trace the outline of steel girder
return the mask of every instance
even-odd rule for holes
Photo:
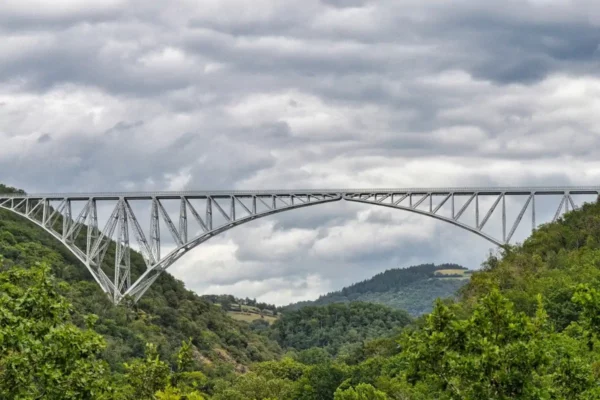
[[[129,295],[136,302],[164,271],[190,250],[207,240],[238,225],[266,216],[285,211],[340,200],[370,204],[408,211],[444,221],[472,232],[499,246],[509,244],[527,211],[531,217],[531,230],[537,227],[535,201],[538,196],[556,196],[561,199],[553,219],[558,219],[562,213],[577,208],[572,195],[600,195],[600,187],[507,187],[499,188],[366,189],[346,190],[171,192],[140,193],[40,194],[36,195],[0,194],[0,207],[24,217],[41,227],[62,243],[85,265],[105,293],[117,304]],[[131,261],[131,232],[135,240],[134,249],[140,253],[145,263],[145,270],[132,280]],[[507,216],[507,200],[522,199],[517,216],[509,220]],[[502,234],[493,234],[483,229],[492,224],[489,219],[496,214],[501,214],[495,221]],[[98,226],[98,208],[109,214],[103,229]],[[114,253],[114,261],[111,266],[106,265],[105,256],[111,247]],[[150,230],[145,231],[139,221],[139,216],[146,216]],[[75,217],[72,211],[75,205],[82,207]],[[136,205],[145,204],[142,211],[134,211]],[[178,214],[178,219],[174,222],[170,215]],[[165,239],[161,226],[168,232]]]

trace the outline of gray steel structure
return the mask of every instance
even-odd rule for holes
[[[577,208],[572,195],[600,195],[600,186],[587,187],[424,188],[387,189],[299,190],[249,191],[208,191],[133,193],[63,193],[22,195],[16,194],[0,194],[0,207],[24,217],[41,227],[66,246],[87,268],[104,292],[117,304],[128,295],[136,302],[157,278],[164,271],[190,250],[212,237],[244,223],[266,216],[303,207],[344,200],[394,208],[436,218],[472,232],[499,246],[509,244],[527,209],[530,209],[532,231],[536,226],[535,200],[539,196],[559,196],[560,202],[554,216],[554,221],[564,212]],[[132,282],[130,256],[130,236],[132,232],[147,269]],[[525,196],[525,202],[514,220],[507,221],[506,198]],[[501,236],[494,236],[483,230],[496,209],[501,210]],[[151,222],[149,232],[144,232],[132,204],[143,201],[147,204],[145,217]],[[103,261],[109,247],[114,240],[116,246],[113,279],[107,275]],[[165,255],[161,254],[161,222],[168,230],[175,247]],[[103,229],[98,226],[98,204],[109,204],[112,211]],[[164,204],[177,202],[179,214],[177,226],[171,218]],[[479,200],[486,196],[493,199],[491,206],[483,210]],[[189,218],[200,228],[193,232],[187,227]],[[474,211],[474,221],[466,221],[465,213]],[[75,203],[83,207],[75,216],[72,211]],[[457,198],[461,198],[463,203],[457,205]]]

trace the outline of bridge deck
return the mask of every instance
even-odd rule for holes
[[[227,198],[232,196],[243,197],[278,195],[278,196],[303,195],[321,195],[326,194],[335,195],[358,194],[401,194],[406,193],[443,195],[453,193],[457,195],[469,195],[475,193],[482,195],[497,195],[501,194],[512,195],[527,195],[531,194],[542,195],[552,195],[568,193],[573,195],[586,194],[600,194],[600,186],[571,186],[537,187],[449,187],[427,188],[387,188],[355,189],[309,189],[287,190],[236,190],[194,191],[166,191],[144,192],[101,192],[79,193],[39,193],[23,195],[19,194],[0,194],[0,198],[19,198],[60,200],[66,198],[73,200],[86,200],[90,198],[113,200],[123,198],[145,200],[154,198],[165,199],[176,199],[181,197],[194,198],[204,198],[208,197]]]

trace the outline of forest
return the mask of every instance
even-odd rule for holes
[[[59,244],[35,226],[10,213],[0,210],[0,399],[210,399],[219,400],[272,399],[393,400],[426,399],[600,399],[600,202],[570,212],[556,222],[542,226],[521,245],[505,247],[484,261],[455,299],[437,300],[431,312],[414,320],[405,312],[378,305],[357,302],[305,307],[296,311],[285,311],[271,327],[234,321],[218,306],[185,289],[183,284],[165,273],[138,303],[114,307],[81,267]]]
[[[436,275],[436,271],[449,270],[462,270],[469,272],[466,268],[455,264],[424,264],[403,268],[389,269],[370,278],[354,284],[337,291],[328,293],[313,301],[307,301],[291,304],[282,308],[284,310],[296,310],[310,305],[319,306],[336,303],[344,303],[360,301],[385,305],[389,307],[406,311],[412,316],[419,316],[432,310],[435,299],[440,298],[449,298],[454,297],[458,290],[469,281],[465,279],[454,279],[458,276],[445,275],[444,279]]]

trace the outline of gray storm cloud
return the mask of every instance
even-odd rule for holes
[[[57,0],[50,3],[31,0],[7,0],[0,3],[0,181],[30,191],[78,191],[270,188],[595,184],[599,183],[600,108],[600,5],[594,1],[527,0],[495,1],[306,1],[176,0],[167,6],[140,0]],[[459,262],[475,269],[493,246],[474,235],[426,218],[339,202],[253,222],[205,243],[170,270],[198,292],[227,292],[281,303],[310,298],[389,268],[424,262]]]

